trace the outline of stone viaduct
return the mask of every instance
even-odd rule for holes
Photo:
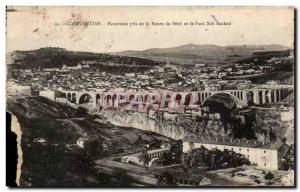
[[[279,86],[281,87],[261,88],[257,88],[238,90],[227,90],[205,91],[177,92],[165,90],[157,91],[153,92],[147,91],[134,91],[128,90],[124,92],[110,91],[100,91],[95,90],[91,91],[69,91],[71,90],[62,91],[62,97],[64,97],[70,102],[79,105],[86,105],[90,106],[94,109],[104,105],[108,105],[112,107],[118,107],[121,100],[129,102],[137,100],[141,102],[145,102],[151,100],[151,99],[156,100],[156,104],[158,104],[162,108],[169,108],[172,102],[179,103],[183,105],[188,105],[192,103],[195,106],[200,106],[204,105],[207,100],[212,97],[218,95],[224,95],[230,98],[234,101],[238,108],[246,107],[250,101],[257,105],[261,105],[267,103],[274,103],[279,102],[286,98],[293,90],[293,86]]]

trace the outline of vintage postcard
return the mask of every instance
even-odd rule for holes
[[[11,116],[11,131],[16,134],[17,158],[15,184],[20,187],[194,187],[295,187],[295,145],[294,100],[295,96],[294,28],[295,11],[293,7],[106,7],[67,6],[62,7],[8,6],[6,10],[6,40],[7,95],[6,110]]]

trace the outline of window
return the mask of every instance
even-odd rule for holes
[[[264,163],[264,166],[266,166],[266,163]]]
[[[241,151],[241,148],[239,148],[239,151]]]
[[[249,149],[247,149],[247,152],[249,152]]]
[[[264,152],[265,153],[266,153],[265,149]]]

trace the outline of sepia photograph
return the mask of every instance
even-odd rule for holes
[[[295,127],[295,11],[294,7],[280,6],[230,6],[226,7],[216,6],[74,6],[6,6],[6,111],[9,118],[7,135],[15,135],[6,139],[6,150],[16,148],[16,164],[14,169],[7,169],[7,175],[15,175],[16,187],[119,187],[142,188],[147,187],[198,188],[237,187],[294,188],[296,177],[295,144],[296,140]]]

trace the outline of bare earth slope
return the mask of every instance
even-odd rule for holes
[[[95,119],[91,116],[69,107],[61,105],[42,97],[28,97],[24,98],[7,98],[7,110],[16,116],[21,126],[22,132],[22,139],[23,161],[21,179],[21,186],[86,186],[109,185],[110,180],[105,182],[98,179],[97,171],[94,168],[94,160],[116,154],[133,152],[137,150],[141,150],[145,144],[165,142],[170,141],[171,139],[152,132],[131,128],[114,126],[108,123],[103,119]],[[80,147],[80,140],[84,141],[84,148]]]

